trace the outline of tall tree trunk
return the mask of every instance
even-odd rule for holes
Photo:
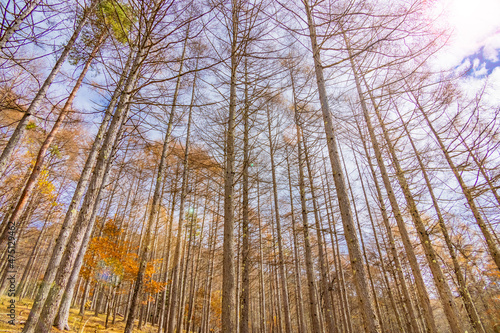
[[[69,54],[80,33],[87,22],[91,13],[94,9],[98,2],[97,0],[92,0],[89,6],[85,8],[82,17],[68,42],[66,44],[56,63],[47,77],[39,90],[22,117],[0,156],[0,178],[2,177],[9,161],[18,143],[23,136],[27,125],[31,117],[31,115],[35,113],[42,102],[49,88]]]
[[[57,272],[56,281],[52,286],[43,307],[42,316],[43,319],[38,320],[37,332],[44,332],[49,331],[54,319],[65,287],[75,260],[82,242],[87,226],[91,223],[90,218],[106,174],[108,161],[114,156],[109,155],[119,139],[119,133],[124,124],[127,119],[130,107],[129,103],[144,56],[145,47],[141,46],[135,56],[130,75],[127,79],[121,98],[105,136],[102,147],[97,158],[92,178],[89,185],[75,228],[72,233],[70,242],[72,246],[66,248],[63,259]],[[24,333],[30,332],[35,327],[26,325],[24,329]],[[37,307],[37,311],[31,310],[30,315],[38,316],[41,310]]]
[[[304,151],[304,155],[307,169],[310,186],[310,188],[313,204],[313,208],[315,220],[315,226],[318,245],[318,252],[320,271],[320,276],[321,292],[323,296],[324,309],[328,331],[333,333],[337,331],[333,317],[333,309],[331,301],[328,283],[328,275],[325,262],[325,255],[323,246],[322,228],[320,224],[319,209],[315,192],[313,176],[306,139],[302,137],[302,142]]]
[[[239,4],[237,0],[231,0],[232,6],[231,12],[232,16],[231,60],[230,65],[231,69],[228,119],[226,135],[225,156],[224,199],[224,228],[223,251],[223,270],[222,293],[222,327],[225,332],[231,332],[235,331],[234,315],[235,309],[235,282],[234,259],[234,205],[233,201],[234,185],[234,177],[235,147],[234,141],[235,131],[235,122],[237,71],[238,63],[238,38]]]
[[[168,150],[175,112],[183,67],[185,53],[189,36],[189,27],[188,25],[185,37],[181,59],[181,63],[176,84],[173,101],[163,145],[162,152],[158,169],[153,197],[145,235],[145,239],[142,245],[139,268],[135,283],[131,301],[131,305],[129,309],[129,313],[124,331],[126,333],[131,333],[133,329],[136,310],[138,305],[139,294],[142,287],[144,277],[148,258],[149,259],[151,231],[152,226],[157,216],[161,197],[161,190],[164,180],[165,172],[167,165],[167,156]],[[196,81],[196,71],[192,87],[192,97],[187,128],[187,133],[185,153],[185,168],[187,168],[187,161],[189,141],[189,137],[191,122],[192,106],[194,101],[194,97]],[[184,214],[181,210],[180,214]]]
[[[497,244],[483,218],[476,204],[472,193],[470,189],[466,184],[454,163],[446,147],[431,121],[416,97],[414,96],[416,106],[424,118],[435,138],[440,148],[443,153],[448,164],[459,184],[476,221],[485,239],[486,244],[490,254],[498,269],[500,270],[500,251]]]
[[[69,325],[68,321],[71,302],[79,274],[84,261],[84,257],[90,241],[94,228],[88,227],[85,232],[81,247],[73,265],[72,271],[65,289],[54,324],[56,326],[61,330],[69,330]],[[102,190],[101,190],[94,205],[89,225],[94,225],[101,199],[102,199]],[[100,237],[107,218],[107,212],[103,216],[102,226],[99,231],[98,236]],[[116,178],[115,184],[119,184],[120,175],[124,168],[125,163],[124,163],[123,163]],[[123,158],[124,162],[127,156],[130,144],[130,140],[125,150]],[[111,153],[112,157],[116,152],[119,146],[115,144]],[[111,202],[109,202],[106,209],[108,212]],[[109,170],[104,173],[109,176]],[[107,168],[112,167],[109,162]],[[103,185],[107,183],[106,178],[103,183]],[[125,127],[122,127],[121,131],[123,132]],[[122,133],[117,136],[121,137]]]
[[[125,124],[130,108],[128,101],[126,105],[118,105],[126,109],[119,114],[117,121],[113,125],[114,118],[111,123],[98,158],[93,177],[91,181],[74,230],[68,243],[72,245],[67,247],[61,261],[52,287],[48,295],[40,315],[36,329],[37,332],[50,332],[56,316],[70,277],[74,267],[79,251],[86,251],[90,237],[96,218],[97,210],[99,207],[103,192],[103,188],[107,184],[113,160],[118,148],[120,140],[125,128]],[[99,311],[98,305],[95,311]]]
[[[343,332],[351,332],[350,323],[350,319],[348,324],[348,316],[346,312],[349,308],[348,302],[344,302],[343,271],[341,265],[339,265],[337,259],[340,263],[340,255],[336,249],[337,242],[333,235],[331,214],[334,215],[330,211],[330,207],[329,203],[331,198],[330,190],[325,181],[324,188],[325,208],[327,219],[331,245],[335,273],[334,274],[331,284],[333,288],[334,279],[337,283],[336,292],[339,304],[338,309],[340,317],[339,326],[339,330]],[[335,301],[332,294],[332,305],[335,309]],[[327,170],[326,165],[324,162],[325,178]]]
[[[242,201],[242,263],[241,272],[242,276],[240,302],[240,333],[249,333],[249,323],[250,287],[249,269],[250,261],[249,228],[249,186],[248,182],[249,166],[249,110],[248,87],[247,59],[245,59],[245,82],[244,95],[245,95],[243,120],[244,124],[243,143],[243,153],[244,157],[243,166],[242,191],[243,189]]]
[[[325,184],[327,185],[328,199],[326,207],[328,213],[328,206],[330,206],[330,210],[332,218],[328,218],[332,248],[333,250],[333,244],[335,244],[335,249],[337,254],[336,259],[334,258],[334,263],[336,260],[336,271],[338,272],[337,276],[339,283],[339,296],[340,306],[344,323],[345,331],[348,332],[353,332],[351,311],[350,304],[347,292],[346,283],[340,250],[339,238],[338,233],[336,227],[336,223],[333,217],[333,201],[331,195],[331,190],[328,182]],[[326,164],[325,166],[325,176],[327,171]],[[332,233],[332,228],[333,230],[334,239],[333,240]]]
[[[264,275],[264,268],[263,266],[264,262],[262,232],[262,226],[260,210],[260,183],[258,178],[257,181],[257,214],[259,233],[259,275],[260,291],[259,296],[260,318],[260,333],[267,333],[266,320],[266,297]]]
[[[281,298],[279,290],[278,275],[278,265],[277,260],[279,260],[278,256],[276,252],[276,242],[277,238],[275,232],[274,217],[271,213],[271,234],[272,238],[271,243],[272,252],[271,257],[272,255],[271,279],[270,283],[271,287],[271,296],[273,301],[275,301],[271,303],[274,310],[273,320],[274,319],[273,323],[276,327],[277,332],[282,333],[282,323]],[[271,209],[272,212],[272,206]]]
[[[362,247],[363,255],[367,268],[367,272],[375,303],[375,307],[377,312],[379,324],[383,332],[387,331],[384,325],[380,308],[370,268],[367,254],[363,238],[362,232],[362,228],[359,220],[357,207],[356,206],[356,202],[349,178],[349,174],[346,174],[347,183],[353,204],[359,235]],[[348,170],[347,169],[344,157],[341,149],[339,149],[344,169]]]
[[[61,110],[51,130],[41,145],[38,152],[33,168],[29,177],[17,202],[16,206],[12,212],[8,223],[15,226],[18,222],[17,221],[37,183],[39,176],[42,171],[46,153],[58,132],[71,108],[73,101],[89,69],[92,62],[105,39],[105,34],[101,34],[97,42],[87,60],[65,104]],[[0,248],[3,248],[7,238],[9,228],[6,228],[0,238]]]
[[[205,294],[205,301],[201,328],[201,332],[209,332],[210,312],[211,314],[210,307],[211,309],[210,303],[212,292],[212,288],[213,276],[215,261],[215,249],[217,241],[217,235],[219,223],[219,219],[221,210],[220,203],[221,199],[221,195],[218,195],[217,205],[217,209],[215,213],[215,223],[213,227],[209,250],[210,257],[209,264],[208,272],[206,280],[207,290]]]
[[[275,161],[274,160],[275,150],[271,128],[271,120],[269,108],[267,110],[269,150],[271,163],[272,182],[273,186],[274,207],[276,220],[276,226],[278,249],[278,258],[279,262],[278,265],[281,281],[282,302],[284,313],[285,328],[286,332],[292,332],[289,304],[287,282],[287,276],[285,272],[285,267],[283,251],[281,223],[279,208],[279,203]]]
[[[164,258],[164,271],[165,269],[163,281],[167,286],[170,277],[168,273],[171,256],[170,256],[173,233],[172,229],[173,225],[174,217],[175,210],[176,198],[178,191],[176,190],[180,169],[179,164],[177,164],[175,178],[172,183],[171,187],[172,197],[169,222],[168,225],[168,231],[166,235],[167,239],[167,243],[165,248],[167,249],[166,258]],[[165,313],[167,297],[167,290],[165,286],[160,298],[161,307],[159,313],[158,333],[162,333],[165,323]]]
[[[134,77],[130,71],[132,61],[137,54],[131,52],[123,73],[119,81],[105,113],[104,117],[89,154],[67,211],[58,237],[48,264],[47,269],[26,323],[22,333],[32,333],[38,320],[39,316],[55,277],[67,243],[74,226],[77,213],[77,209],[82,198],[99,153],[99,150],[104,139],[105,132],[110,122],[115,107],[121,94],[124,83]],[[116,122],[120,112],[116,110],[112,120]],[[129,82],[127,86],[132,87],[133,82]],[[137,64],[139,59],[137,58],[135,62]]]
[[[319,319],[317,298],[316,297],[314,271],[309,234],[308,211],[306,203],[305,180],[304,181],[303,161],[301,143],[301,134],[299,123],[298,107],[295,98],[295,93],[294,84],[292,80],[292,85],[294,101],[295,122],[297,134],[298,164],[299,162],[299,186],[301,202],[302,219],[304,239],[305,260],[309,300],[309,311],[313,333],[317,333],[321,332]]]
[[[397,156],[396,155],[394,145],[390,139],[386,128],[372,95],[370,96],[380,125],[389,151],[391,156],[393,165],[396,171],[396,175],[400,186],[403,192],[410,213],[426,256],[427,261],[431,270],[435,285],[438,291],[443,308],[452,332],[458,333],[465,331],[461,322],[457,307],[449,287],[442,271],[436,254],[429,235],[422,220],[414,199],[410,191],[409,186],[405,177]]]
[[[16,290],[16,296],[19,296],[20,300],[24,296],[27,284],[28,284],[34,263],[38,262],[39,257],[39,253],[41,252],[42,243],[42,239],[45,238],[47,229],[47,223],[52,219],[52,215],[55,211],[56,206],[52,205],[51,206],[45,218],[44,223],[37,238],[23,272],[22,277]],[[63,190],[63,186],[66,180],[67,176],[65,175],[54,201],[56,203],[60,195]]]
[[[356,154],[354,154],[355,162],[362,188],[365,204],[368,212],[369,218],[374,236],[377,252],[379,256],[382,273],[385,282],[387,287],[387,291],[393,312],[396,318],[398,324],[398,328],[404,332],[403,325],[399,311],[395,301],[389,279],[387,275],[387,271],[385,265],[385,261],[381,249],[376,230],[375,225],[371,211],[363,179],[359,165],[357,159]],[[412,311],[411,304],[410,302],[409,310]]]
[[[192,270],[193,274],[191,281],[189,301],[189,305],[186,329],[189,333],[195,326],[193,319],[194,314],[196,307],[196,302],[198,283],[198,275],[200,270],[200,261],[202,249],[202,245],[204,238],[204,233],[201,232],[198,247],[195,260],[193,260]],[[210,184],[210,181],[208,181],[204,195],[203,215],[200,230],[204,230],[208,205],[208,200]]]
[[[367,125],[378,165],[382,178],[397,224],[410,265],[414,276],[420,303],[423,309],[427,332],[432,333],[437,332],[428,295],[422,277],[418,263],[403,220],[384,164],[382,158],[378,143],[374,134],[370,119],[365,117],[365,121],[367,118]],[[418,326],[412,304],[410,294],[407,287],[395,241],[389,221],[385,204],[382,194],[377,175],[370,156],[367,145],[358,122],[356,121],[357,128],[362,140],[363,146],[377,194],[380,210],[389,241],[391,252],[402,291],[407,316],[410,320],[410,331],[414,332],[418,332]]]
[[[191,254],[193,246],[193,223],[192,214],[190,218],[188,209],[188,215],[186,229],[186,235],[185,239],[187,239],[185,246],[186,247],[181,257],[184,258],[184,265],[183,276],[179,283],[180,287],[179,304],[179,313],[177,317],[177,323],[176,327],[177,331],[181,332],[184,330],[183,327],[185,315],[186,289],[187,284],[188,286],[188,272],[191,277],[194,272],[190,271],[189,265],[194,261]],[[192,202],[188,204],[189,209],[193,209],[195,211],[194,203],[196,196],[196,186],[195,190],[192,196]],[[193,181],[194,184],[197,184],[197,177],[195,177]]]
[[[352,268],[356,287],[358,300],[361,307],[361,312],[363,319],[365,331],[374,333],[379,331],[369,289],[367,283],[366,273],[363,265],[361,253],[350,206],[348,194],[345,184],[343,173],[338,152],[332,117],[330,112],[323,74],[323,69],[320,54],[320,47],[317,42],[316,29],[313,19],[313,14],[309,5],[308,0],[303,0],[306,12],[315,68],[316,77],[328,148],[329,155],[336,189],[338,202],[339,206]]]
[[[9,40],[19,28],[21,24],[27,16],[31,14],[33,10],[37,7],[41,0],[26,0],[26,5],[22,8],[20,12],[15,18],[7,27],[4,32],[0,37],[0,51],[4,48],[6,44]]]
[[[191,125],[192,111],[194,101],[195,85],[193,81],[193,86],[191,104],[189,111],[189,116],[187,130],[186,144],[184,153],[183,168],[181,191],[177,237],[176,246],[174,251],[172,273],[172,282],[170,292],[169,314],[166,329],[166,333],[174,332],[175,315],[177,302],[177,295],[179,286],[181,251],[182,230],[184,219],[184,207],[187,194],[187,190],[189,169],[189,138]]]
[[[303,333],[307,332],[306,327],[306,322],[304,316],[301,279],[300,272],[300,257],[298,251],[298,243],[297,238],[296,222],[293,201],[293,195],[291,177],[291,171],[288,154],[287,153],[286,159],[287,165],[288,179],[290,200],[293,238],[294,250],[294,256],[295,274],[296,286],[298,321],[299,321],[298,330],[299,333]]]
[[[465,277],[462,272],[457,258],[456,251],[453,245],[439,205],[434,193],[433,189],[424,164],[411,136],[406,123],[401,116],[396,106],[397,112],[413,150],[423,176],[437,216],[439,225],[449,253],[452,260],[453,268],[458,284],[458,290],[462,298],[474,331],[481,333],[486,333],[484,328],[466,284]]]
[[[240,276],[241,261],[240,260],[241,254],[240,247],[241,249],[242,231],[242,223],[237,224],[236,246],[236,256],[235,279],[236,283],[235,294],[235,304],[236,306],[234,314],[235,315],[234,320],[234,325],[236,332],[234,333],[239,333],[240,306],[239,308],[240,300],[239,298],[240,294],[240,287],[241,283]],[[241,207],[235,206],[235,211],[237,215],[236,221],[241,220]],[[239,199],[239,188],[236,192],[235,197]],[[238,199],[237,204],[241,205],[241,201]]]

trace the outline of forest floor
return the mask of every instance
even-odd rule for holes
[[[62,331],[56,328],[52,328],[52,333],[60,332],[93,333],[101,333],[108,332],[113,333],[124,332],[125,324],[122,317],[117,317],[115,325],[111,325],[112,318],[110,318],[108,328],[105,328],[105,324],[106,314],[100,314],[98,317],[94,316],[94,312],[87,311],[87,314],[82,317],[78,313],[78,309],[71,308],[68,322],[71,329],[70,331]],[[29,314],[29,310],[33,304],[32,300],[25,299],[21,300],[16,299],[15,307],[16,311],[16,317],[15,319],[16,325],[12,325],[7,322],[11,319],[7,315],[10,298],[6,296],[0,296],[0,332],[21,332],[25,322]],[[136,329],[132,332],[139,333],[150,333],[158,331],[147,325],[140,330]]]

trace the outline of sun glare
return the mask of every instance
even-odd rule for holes
[[[447,6],[446,10],[450,27],[454,30],[454,35],[451,43],[466,49],[475,49],[485,44],[487,40],[495,35],[500,34],[500,0],[446,0]]]
[[[500,0],[437,0],[431,10],[435,14],[439,15],[437,27],[440,29],[444,27],[451,30],[452,34],[446,46],[440,53],[436,60],[436,64],[439,68],[446,69],[460,65],[465,58],[476,53],[482,48],[483,54],[487,57],[496,58],[500,47],[500,21],[499,17],[500,9]]]

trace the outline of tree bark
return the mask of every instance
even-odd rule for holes
[[[168,249],[165,260],[164,271],[165,269],[163,281],[166,285],[169,279],[169,274],[168,273],[171,256],[170,256],[173,233],[172,229],[173,225],[175,208],[177,192],[178,192],[176,188],[180,169],[178,164],[176,168],[175,178],[172,184],[171,192],[173,192],[172,197],[172,204],[170,212],[170,220],[168,226],[168,233],[166,234],[167,240],[166,249]],[[165,287],[160,297],[161,301],[161,308],[159,314],[158,333],[162,333],[165,323],[165,313],[167,297],[166,298],[167,293],[166,286]]]
[[[131,53],[128,60],[123,73],[119,81],[105,113],[104,117],[86,161],[85,165],[64,219],[62,226],[47,267],[45,275],[24,328],[22,333],[33,333],[34,327],[38,321],[39,316],[55,277],[60,263],[69,237],[74,225],[78,207],[88,183],[102,143],[104,138],[105,132],[110,121],[115,107],[122,90],[123,85],[127,77],[130,73],[130,69],[134,53]],[[113,119],[116,123],[119,115],[116,110]]]
[[[372,145],[382,178],[401,236],[416,283],[419,299],[423,310],[428,332],[436,333],[437,331],[428,294],[424,283],[419,265],[404,222],[385,166],[379,144],[374,131],[363,95],[357,73],[355,70],[354,62],[350,62],[355,77],[356,85],[362,108],[363,114],[367,127]],[[388,234],[394,259],[397,266],[399,260],[392,235],[387,217],[383,217]],[[396,269],[400,277],[405,298],[409,299],[409,295],[405,291],[405,285],[401,270]],[[409,307],[409,300],[407,303],[413,330],[418,331],[416,322]],[[385,207],[381,194],[379,192],[379,202],[381,207]],[[372,167],[372,174],[374,179],[377,183],[377,176]],[[366,145],[365,150],[367,155],[367,159],[370,159]],[[362,134],[358,123],[358,130],[362,138]],[[386,214],[385,209],[381,209],[383,214]]]
[[[393,311],[396,318],[398,324],[398,328],[402,331],[404,331],[402,322],[400,314],[395,301],[389,279],[387,275],[387,272],[384,261],[385,262],[384,258],[382,254],[381,247],[379,242],[375,225],[371,211],[363,179],[359,165],[357,159],[356,154],[354,154],[355,162],[362,188],[363,194],[369,217],[369,218],[374,235],[375,242],[380,261],[381,268],[385,283],[387,287],[387,291],[391,305]],[[406,299],[409,304],[409,310],[413,312],[409,299]],[[416,325],[416,321],[414,324]]]
[[[382,332],[387,331],[383,321],[380,307],[374,284],[373,279],[370,268],[367,254],[365,244],[363,238],[362,232],[362,228],[359,220],[358,211],[356,206],[356,202],[348,174],[346,174],[347,183],[353,204],[354,211],[360,239],[364,258],[367,269],[368,276],[375,303],[375,307],[377,312],[378,319]],[[341,149],[339,148],[343,166],[347,171],[347,166],[346,166],[344,157]]]
[[[466,184],[454,163],[448,151],[443,142],[423,108],[415,96],[415,104],[422,115],[434,136],[440,148],[443,153],[448,164],[459,184],[476,221],[485,239],[486,244],[490,254],[498,269],[500,270],[500,251],[498,248],[497,243],[493,238],[493,237],[477,207],[470,189]]]
[[[312,198],[315,221],[315,225],[318,245],[318,252],[320,271],[320,278],[321,290],[323,297],[324,309],[328,331],[333,333],[337,331],[333,317],[333,307],[332,307],[328,283],[328,274],[326,269],[324,249],[323,248],[323,238],[321,232],[322,228],[320,224],[319,209],[314,187],[313,172],[312,174],[311,164],[305,138],[302,138],[302,142],[303,146],[306,165],[310,185],[310,189]]]
[[[285,272],[282,238],[281,222],[279,208],[278,188],[277,183],[275,165],[274,156],[275,152],[275,148],[273,144],[271,126],[271,120],[269,108],[267,110],[268,129],[269,151],[270,155],[274,203],[274,210],[276,221],[276,226],[278,249],[278,258],[279,262],[278,265],[281,281],[282,302],[284,313],[285,329],[287,333],[292,331],[291,325],[289,304],[287,282],[287,276]]]
[[[249,333],[249,320],[250,314],[249,310],[250,300],[250,282],[249,271],[250,259],[249,228],[249,180],[249,141],[249,109],[248,82],[247,61],[245,58],[245,74],[244,103],[243,120],[244,124],[243,143],[243,151],[244,159],[243,163],[242,192],[243,190],[242,199],[242,251],[241,272],[242,276],[241,283],[240,306],[240,318],[239,325],[240,333]]]
[[[9,220],[9,224],[15,225],[37,183],[40,174],[43,170],[43,165],[45,160],[45,156],[48,150],[59,130],[69,111],[75,97],[92,63],[106,36],[102,33],[88,58],[65,104],[61,110],[51,130],[43,142],[40,147],[32,170],[27,182],[24,187],[18,200],[15,208],[12,212]],[[4,247],[7,240],[8,232],[9,228],[5,228],[0,240],[0,248]]]
[[[8,26],[2,36],[0,36],[0,51],[4,48],[6,44],[9,40],[19,28],[21,24],[27,16],[31,14],[33,10],[37,7],[41,0],[29,0],[23,8],[22,10]]]
[[[231,332],[235,331],[234,315],[235,311],[235,281],[234,258],[234,205],[233,201],[234,185],[234,178],[235,146],[234,142],[235,130],[236,87],[237,81],[238,56],[237,51],[238,47],[239,5],[237,0],[232,0],[232,10],[231,8],[232,20],[231,59],[230,63],[231,70],[229,103],[228,118],[226,136],[225,155],[224,199],[224,228],[223,251],[223,270],[222,293],[222,326],[223,332]]]
[[[111,157],[110,153],[118,137],[118,134],[128,116],[129,104],[133,88],[135,84],[144,55],[145,48],[141,47],[135,57],[131,72],[124,87],[124,91],[108,129],[96,162],[92,179],[90,182],[76,225],[71,237],[71,244],[76,246],[67,247],[65,252],[63,262],[66,264],[61,264],[58,270],[56,280],[58,280],[52,287],[43,306],[42,316],[43,320],[38,320],[37,332],[48,332],[53,322],[65,287],[70,274],[73,264],[78,252],[86,229],[90,221],[90,217],[92,213],[94,204],[102,186],[102,182],[106,174],[106,165]],[[24,333],[28,333],[34,327],[26,325]],[[35,315],[41,312],[37,311]]]
[[[348,247],[351,264],[359,302],[363,319],[365,331],[374,333],[379,331],[369,289],[367,285],[366,273],[362,261],[362,257],[351,212],[349,200],[337,147],[337,143],[331,114],[330,112],[323,74],[323,69],[320,54],[320,47],[317,42],[316,29],[313,19],[313,14],[309,5],[308,0],[303,0],[306,12],[315,68],[316,77],[327,142],[329,155],[334,179],[341,216]]]
[[[306,322],[304,316],[301,279],[300,272],[300,257],[298,251],[298,245],[296,225],[295,212],[294,214],[293,195],[291,177],[291,173],[289,159],[288,154],[286,157],[289,189],[292,226],[294,250],[294,256],[295,274],[296,286],[298,321],[299,322],[298,329],[298,333],[306,333]]]
[[[423,222],[408,184],[403,171],[400,165],[398,157],[396,155],[394,146],[389,137],[378,108],[374,108],[391,156],[393,165],[396,171],[396,175],[400,186],[402,190],[415,226],[425,253],[427,261],[431,270],[435,285],[438,291],[443,308],[452,332],[458,333],[465,331],[461,322],[457,307],[448,285],[440,267],[432,242]],[[375,105],[374,101],[371,102]]]
[[[166,161],[175,112],[183,67],[185,53],[189,36],[189,24],[188,26],[185,37],[181,60],[181,65],[178,74],[174,96],[167,129],[163,143],[162,153],[158,169],[153,197],[145,235],[145,239],[141,251],[140,264],[132,295],[131,304],[124,332],[131,333],[133,329],[135,315],[138,304],[139,291],[141,290],[150,249],[151,228],[158,213],[162,185],[164,180],[164,175],[167,161]],[[193,87],[191,104],[189,112],[189,116],[185,152],[185,172],[187,172],[187,162],[189,141],[189,137],[191,122],[192,105],[193,105],[196,80],[196,71],[193,83]],[[181,210],[180,214],[184,214]]]
[[[261,217],[260,210],[260,183],[257,179],[257,215],[259,231],[259,275],[260,291],[259,296],[260,318],[260,331],[263,333],[267,333],[266,318],[266,297],[264,275],[264,270],[263,266],[264,262],[263,250],[262,229]]]
[[[466,284],[465,278],[462,272],[457,258],[456,251],[453,245],[439,205],[434,193],[433,189],[424,164],[411,136],[406,123],[402,118],[396,106],[397,112],[410,143],[414,152],[424,179],[435,210],[437,215],[439,225],[453,264],[453,268],[458,284],[458,290],[462,298],[471,323],[474,331],[481,333],[486,333],[484,328]]]
[[[23,136],[27,125],[31,117],[31,115],[35,113],[42,102],[49,88],[69,54],[73,46],[86,23],[89,18],[90,14],[94,9],[98,2],[97,0],[93,0],[84,11],[83,15],[71,37],[64,48],[56,63],[47,77],[39,90],[22,117],[0,156],[0,178],[2,178],[8,163],[18,143]]]
[[[302,221],[304,238],[305,261],[309,299],[309,312],[311,321],[312,331],[314,333],[321,333],[318,310],[318,304],[316,296],[314,272],[309,234],[308,211],[306,203],[305,180],[304,181],[303,161],[301,143],[301,135],[302,135],[299,124],[299,120],[298,107],[295,101],[295,93],[294,84],[292,80],[292,86],[294,102],[295,124],[296,125],[297,137],[298,160],[299,166],[299,186],[301,202]]]

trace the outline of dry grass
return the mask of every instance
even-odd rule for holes
[[[71,329],[70,331],[63,331],[53,328],[52,332],[98,333],[108,332],[113,333],[124,332],[125,324],[122,317],[116,317],[116,325],[111,325],[111,319],[110,317],[108,329],[105,328],[105,321],[106,315],[102,314],[97,317],[93,316],[94,312],[87,311],[87,315],[83,316],[78,315],[78,309],[71,309],[68,322]],[[24,299],[20,301],[16,299],[16,325],[11,325],[7,322],[11,319],[7,315],[7,308],[10,298],[3,296],[0,299],[0,332],[21,332],[25,322],[29,314],[29,310],[33,304],[32,300]],[[148,325],[139,330],[135,329],[134,332],[139,333],[149,333],[156,332],[157,330]]]

